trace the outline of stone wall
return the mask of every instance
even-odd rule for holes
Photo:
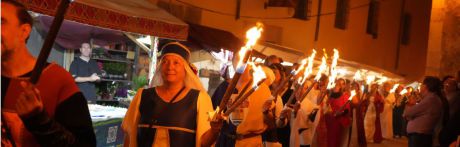
[[[456,72],[460,70],[460,0],[445,0],[446,7],[445,8],[445,12],[443,24],[442,45],[442,51],[440,76],[442,77],[448,75],[456,75]]]

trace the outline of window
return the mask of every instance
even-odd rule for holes
[[[346,29],[348,21],[349,9],[349,0],[337,0],[336,14],[335,19],[335,27],[341,29]]]
[[[379,5],[379,1],[377,0],[370,0],[368,15],[367,26],[366,30],[367,34],[371,34],[374,39],[377,38],[378,34],[378,17]]]

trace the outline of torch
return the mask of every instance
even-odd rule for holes
[[[368,75],[366,79],[366,83],[364,87],[363,85],[362,88],[363,93],[361,97],[362,100],[366,94],[369,94],[369,85],[375,80],[375,76],[371,75]]]
[[[262,29],[262,25],[258,22],[257,26],[253,27],[249,30],[246,33],[246,37],[248,40],[246,43],[246,45],[242,47],[238,54],[240,58],[237,65],[236,72],[229,85],[227,88],[225,93],[220,104],[217,109],[218,109],[218,114],[220,114],[225,106],[226,106],[232,93],[236,86],[236,85],[242,74],[245,70],[246,66],[246,64],[250,56],[250,54],[246,52],[250,52],[252,47],[255,45],[258,39],[261,35]]]
[[[305,59],[304,58],[301,62],[301,64],[298,69],[294,68],[293,69],[287,77],[283,79],[280,83],[275,89],[272,93],[272,96],[275,97],[281,92],[288,82],[289,81],[290,81],[292,77],[298,75],[299,72],[303,69],[305,64],[306,64],[307,60]]]
[[[338,110],[335,115],[336,116],[341,112],[342,112],[346,105],[350,103],[352,99],[356,94],[356,91],[354,90],[352,90],[350,96],[346,102],[346,103],[341,106]]]
[[[73,0],[62,0],[57,10],[53,21],[47,36],[45,40],[39,55],[37,59],[37,61],[32,72],[30,80],[31,83],[36,84],[38,81],[42,71],[45,65],[46,65],[47,59],[50,53],[56,37],[59,30],[64,20],[64,17],[68,7]]]
[[[309,75],[314,71],[312,71],[314,59],[315,55],[316,57],[316,52],[314,49],[312,53],[307,59],[308,59],[308,63],[305,67],[303,75],[303,78],[299,79],[297,83],[297,84],[301,86],[300,89],[302,89],[303,88],[305,83],[308,78]],[[294,98],[295,94],[299,88],[297,88],[289,98],[287,104],[286,102],[285,107],[289,104],[291,104]]]
[[[231,113],[246,100],[247,100],[249,96],[259,88],[261,84],[265,82],[266,78],[266,76],[261,66],[257,66],[257,67],[252,63],[250,63],[251,65],[255,67],[254,69],[253,78],[252,87],[248,92],[240,93],[242,96],[239,98],[234,100],[236,101],[224,112],[223,116],[227,116]]]
[[[329,85],[334,85],[335,87],[335,79],[337,75],[336,66],[337,66],[337,62],[339,58],[339,53],[337,49],[334,49],[334,53],[333,58],[330,69],[331,77],[329,77],[329,79],[334,79],[329,81],[327,89],[334,87]],[[320,64],[319,69],[316,76],[313,84],[309,88],[301,97],[301,101],[306,97],[316,84],[318,84],[319,81],[323,72],[323,71],[327,69],[326,57],[323,56],[321,66]],[[323,96],[320,101],[321,102],[324,97],[325,96]],[[325,55],[326,56],[327,56],[326,52]],[[332,77],[334,78],[331,78]]]

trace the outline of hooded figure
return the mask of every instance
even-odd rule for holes
[[[203,145],[208,146],[214,142],[220,128],[210,127],[207,112],[213,111],[210,97],[204,89],[195,73],[193,72],[192,67],[188,60],[190,57],[190,51],[183,45],[177,42],[171,42],[162,47],[160,59],[155,75],[153,76],[151,88],[145,89],[139,89],[136,95],[130,105],[123,122],[122,127],[125,132],[125,143],[132,147],[143,146],[188,146],[192,145],[199,146]]]

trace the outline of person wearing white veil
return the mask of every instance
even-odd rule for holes
[[[190,56],[190,52],[187,47],[177,42],[173,42],[167,44],[162,47],[160,61],[154,76],[153,76],[151,88],[143,89],[139,89],[130,106],[123,121],[122,126],[125,133],[125,146],[134,147],[169,146],[173,147],[180,146],[211,146],[215,141],[222,125],[222,121],[210,122],[207,113],[213,111],[211,100],[209,96],[196,75],[192,70],[192,66],[188,61]]]

